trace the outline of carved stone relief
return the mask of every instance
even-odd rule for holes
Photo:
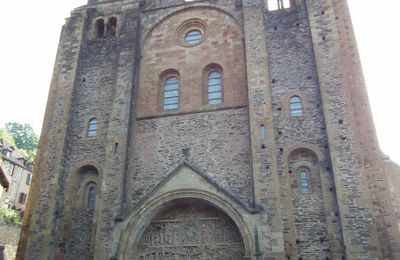
[[[195,200],[189,201],[182,201],[177,205],[162,212],[153,220],[144,233],[137,246],[131,250],[131,259],[150,260],[208,260],[214,259],[223,260],[241,260],[244,256],[244,245],[239,231],[235,223],[227,216],[216,208],[207,205]]]

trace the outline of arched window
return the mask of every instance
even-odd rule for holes
[[[103,19],[98,19],[95,23],[95,29],[94,38],[98,39],[104,37],[105,29],[105,24]]]
[[[88,137],[93,137],[97,136],[98,124],[98,122],[96,118],[94,118],[89,121],[88,129],[87,133]]]
[[[310,174],[308,170],[303,168],[304,169],[300,169],[299,174],[300,184],[301,192],[304,194],[309,194],[311,190],[310,189]]]
[[[208,104],[221,104],[222,102],[222,80],[221,73],[216,71],[212,71],[208,76]]]
[[[107,35],[110,37],[114,37],[116,36],[117,24],[117,19],[116,17],[113,17],[109,18],[107,25]]]
[[[163,106],[164,111],[173,110],[179,109],[179,80],[177,77],[173,76],[168,78],[164,81]]]
[[[294,117],[304,116],[303,115],[303,106],[301,98],[298,96],[294,96],[290,98],[290,105],[289,103],[290,111],[290,115]]]
[[[87,192],[87,208],[89,209],[93,209],[95,208],[96,196],[96,187],[94,186],[90,186]]]

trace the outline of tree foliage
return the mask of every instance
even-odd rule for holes
[[[6,130],[0,129],[0,139],[6,140],[7,141],[12,144],[16,146],[15,141],[13,137],[11,135],[7,134]]]
[[[20,226],[22,224],[22,220],[21,213],[18,212],[13,210],[7,209],[0,209],[0,220],[2,223],[18,225]]]
[[[31,125],[27,124],[23,124],[15,122],[11,122],[13,123],[6,123],[6,128],[7,134],[11,136],[14,139],[16,147],[20,150],[25,150],[22,152],[25,152],[30,161],[34,160],[38,144],[38,137],[36,133],[34,131]]]

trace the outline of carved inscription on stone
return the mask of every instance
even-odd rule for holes
[[[166,260],[205,260],[209,259],[228,260],[239,260],[243,259],[244,253],[244,247],[240,233],[235,223],[223,213],[216,209],[206,205],[201,205],[192,201],[192,203],[185,202],[164,212],[149,224],[135,251],[139,253],[131,252],[136,256],[132,259],[149,260],[161,259]]]

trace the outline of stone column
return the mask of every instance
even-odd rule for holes
[[[114,227],[116,222],[122,221],[126,192],[124,188],[126,183],[127,165],[127,156],[129,144],[131,124],[133,124],[134,116],[130,115],[134,112],[134,103],[132,93],[137,81],[135,76],[137,68],[137,64],[136,60],[140,54],[136,49],[137,40],[129,38],[130,39],[120,39],[119,57],[117,66],[116,81],[112,106],[110,116],[107,139],[105,167],[102,181],[101,194],[99,209],[99,216],[97,226],[95,250],[95,259],[103,259],[107,256],[111,257],[117,246],[118,248],[118,239],[112,237]],[[137,22],[130,29],[129,34],[137,35],[138,26]]]
[[[342,55],[343,47],[337,26],[337,19],[351,19],[345,14],[341,14],[342,18],[338,17],[334,10],[333,1],[329,0],[314,1],[306,0],[311,33],[312,35],[315,55],[325,119],[334,176],[346,254],[347,259],[382,259],[381,251],[376,226],[376,222],[373,217],[372,199],[369,188],[365,169],[362,158],[362,149],[357,141],[357,133],[355,129],[354,110],[352,106],[352,98],[348,90],[346,79],[349,75],[347,68],[348,64],[344,62]]]
[[[253,178],[254,184],[254,195],[255,203],[263,208],[260,220],[261,224],[258,228],[259,232],[258,236],[259,240],[260,250],[264,257],[273,257],[284,258],[283,227],[281,219],[280,206],[279,182],[277,172],[276,153],[274,133],[272,121],[271,100],[269,76],[268,70],[264,19],[264,9],[262,1],[243,0],[243,9],[245,46],[247,65],[247,76],[249,107],[249,114],[251,134]],[[265,125],[267,140],[262,140],[260,131],[261,125]]]
[[[67,130],[72,102],[81,44],[82,43],[85,18],[85,12],[75,12],[67,21],[62,30],[55,66],[51,83],[45,117],[44,119],[37,156],[37,163],[34,168],[33,178],[28,203],[25,212],[24,222],[21,233],[19,246],[16,259],[54,259],[57,255],[55,234],[57,228],[53,225],[57,215],[56,207],[57,203],[57,195],[60,188],[59,181],[61,177],[64,147],[66,142]]]

